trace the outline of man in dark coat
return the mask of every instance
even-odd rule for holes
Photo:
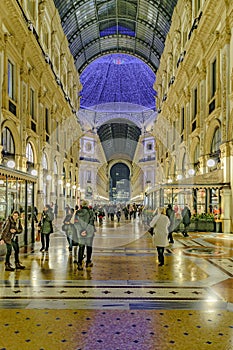
[[[186,204],[181,214],[182,214],[183,222],[184,226],[184,230],[183,233],[184,237],[188,237],[189,236],[187,232],[191,221],[191,212],[187,204]]]
[[[173,235],[172,234],[174,230],[175,222],[175,212],[172,208],[172,205],[170,204],[168,204],[168,206],[166,210],[166,214],[168,217],[170,221],[170,224],[168,228],[168,235],[169,243],[174,243]]]

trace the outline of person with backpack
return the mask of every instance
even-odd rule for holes
[[[22,265],[19,260],[19,252],[18,235],[22,233],[23,229],[20,218],[20,215],[18,211],[14,211],[11,216],[7,219],[4,225],[2,232],[2,238],[6,244],[6,250],[7,248],[5,263],[5,271],[14,271],[15,269],[19,269],[21,270],[26,268]],[[15,254],[15,268],[13,268],[10,262],[10,258],[12,250],[13,247]]]
[[[78,257],[78,270],[83,270],[83,259],[85,248],[86,246],[86,253],[87,257],[86,262],[86,267],[88,268],[94,266],[91,260],[92,254],[92,248],[94,236],[95,228],[94,224],[95,220],[95,216],[93,210],[88,207],[88,201],[83,200],[80,208],[77,212],[78,218],[78,222],[74,223],[76,230],[76,238],[74,235],[73,240],[79,244]]]

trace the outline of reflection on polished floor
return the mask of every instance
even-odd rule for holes
[[[166,249],[165,266],[159,268],[156,252],[151,243],[151,238],[147,232],[147,228],[138,218],[129,222],[123,220],[119,223],[105,220],[103,226],[97,228],[94,244],[93,260],[94,266],[78,272],[74,254],[69,254],[66,238],[57,222],[57,229],[51,237],[51,246],[47,254],[39,252],[40,243],[36,243],[35,248],[28,247],[28,251],[20,254],[22,263],[27,266],[25,270],[5,273],[3,256],[0,266],[1,282],[0,298],[1,312],[0,316],[1,322],[0,349],[15,350],[27,349],[38,350],[68,349],[73,350],[143,350],[198,349],[233,350],[233,235],[209,233],[192,233],[185,239],[180,232],[174,235],[175,243]]]

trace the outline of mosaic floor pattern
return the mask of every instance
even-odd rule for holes
[[[178,234],[174,234],[175,243],[165,250],[165,264],[162,268],[158,266],[156,251],[152,244],[150,235],[146,231],[146,226],[138,220],[118,223],[105,221],[102,227],[97,229],[93,253],[94,267],[78,272],[74,254],[69,254],[66,238],[59,228],[51,237],[51,246],[48,254],[39,253],[40,244],[36,243],[34,247],[20,253],[21,260],[26,266],[26,270],[11,272],[4,272],[4,257],[0,257],[0,308],[0,350],[43,350],[140,350],[203,350],[207,349],[222,350],[233,350],[233,258],[233,246],[231,236],[213,233],[191,233],[187,239]]]

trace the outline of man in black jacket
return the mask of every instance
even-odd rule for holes
[[[170,204],[168,204],[168,206],[166,210],[166,217],[167,215],[170,221],[170,224],[168,228],[169,235],[168,233],[169,244],[170,243],[174,243],[173,235],[172,234],[174,230],[175,220],[175,211],[172,209],[172,205]]]

